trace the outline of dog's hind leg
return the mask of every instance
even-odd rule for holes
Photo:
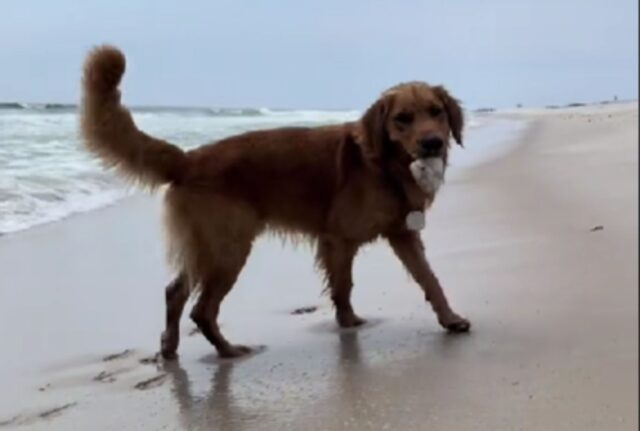
[[[225,296],[231,289],[235,281],[235,277],[231,278],[219,275],[211,277],[203,284],[202,291],[198,300],[191,313],[191,317],[207,340],[216,348],[220,357],[227,358],[238,357],[250,353],[251,349],[248,347],[240,345],[233,345],[222,335],[217,322],[221,303]]]
[[[164,359],[175,359],[176,353],[179,343],[179,325],[181,316],[190,291],[186,275],[183,271],[165,288],[166,310],[166,327],[161,337],[161,354]]]
[[[251,249],[251,242],[244,244],[235,244],[231,255],[227,254],[224,259],[224,265],[217,264],[203,280],[200,295],[191,313],[191,317],[207,340],[216,348],[220,357],[227,358],[238,357],[252,352],[250,347],[239,345],[232,345],[222,334],[217,323],[221,302],[233,287]]]
[[[339,239],[331,238],[323,238],[318,243],[317,255],[316,257],[318,265],[324,270],[329,291],[336,310],[336,317],[338,324],[342,327],[352,327],[364,324],[365,320],[357,316],[352,307],[350,298],[353,285],[352,278],[352,267],[353,261],[358,249],[358,246],[350,242]]]
[[[209,342],[213,344],[221,357],[235,357],[248,353],[250,349],[240,346],[234,346],[227,341],[221,333],[217,323],[221,302],[232,288],[250,253],[254,239],[262,230],[264,226],[252,206],[245,202],[221,195],[208,193],[201,190],[193,191],[174,188],[167,193],[167,224],[170,241],[170,256],[174,265],[185,270],[191,293],[198,293],[199,296],[190,314],[191,318]]]

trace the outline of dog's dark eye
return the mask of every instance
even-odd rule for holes
[[[442,108],[441,108],[437,106],[431,106],[428,108],[428,112],[430,116],[435,117],[439,116],[443,111]]]
[[[411,113],[405,112],[401,112],[394,116],[394,121],[402,125],[408,125],[412,123],[414,118],[413,114]]]

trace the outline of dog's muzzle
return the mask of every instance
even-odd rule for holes
[[[441,156],[442,152],[443,152],[445,143],[441,138],[437,137],[431,137],[423,139],[419,143],[419,156],[424,159]]]

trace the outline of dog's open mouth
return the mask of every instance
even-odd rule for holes
[[[417,158],[420,159],[438,158],[442,158],[443,156],[442,151],[438,149],[421,149]]]

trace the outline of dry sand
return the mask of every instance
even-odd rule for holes
[[[0,238],[0,339],[3,343],[0,376],[0,429],[283,430],[601,430],[637,430],[638,423],[638,108],[635,104],[508,114],[533,121],[516,150],[498,160],[451,176],[429,216],[425,236],[430,259],[456,309],[473,320],[473,332],[465,336],[448,336],[439,329],[420,292],[382,243],[365,249],[355,267],[355,306],[372,324],[356,331],[337,331],[312,263],[312,253],[303,247],[296,250],[269,239],[260,242],[222,312],[223,329],[233,341],[268,345],[264,352],[238,362],[219,361],[201,336],[188,336],[192,326],[185,318],[179,362],[166,366],[152,362],[163,320],[163,284],[169,279],[164,266],[157,199],[137,197],[106,209]],[[316,312],[290,315],[294,308],[318,305]]]

